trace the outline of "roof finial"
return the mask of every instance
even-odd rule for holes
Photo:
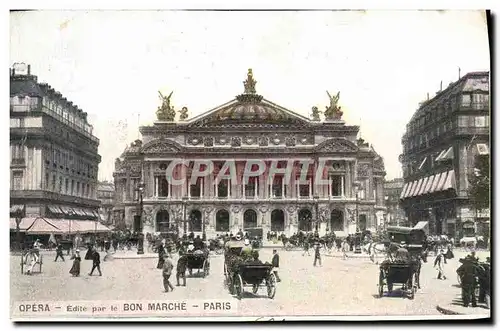
[[[248,80],[244,81],[244,93],[247,94],[256,94],[256,91],[255,86],[257,82],[254,80],[253,75],[253,74],[251,67],[249,70],[248,68],[247,79]]]

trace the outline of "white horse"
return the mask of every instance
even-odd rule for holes
[[[460,243],[463,247],[464,249],[468,248],[475,249],[477,246],[478,238],[474,237],[462,237],[464,238],[460,239]]]
[[[385,245],[385,244],[378,242],[373,242],[363,245],[362,247],[362,251],[365,252],[370,255],[370,258],[373,263],[378,264],[378,258],[380,254],[384,257],[386,256],[388,251]]]

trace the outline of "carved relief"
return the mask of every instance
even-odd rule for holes
[[[181,149],[177,147],[176,147],[173,142],[165,141],[159,141],[152,143],[145,146],[142,150],[143,153],[160,153],[177,152]]]
[[[286,146],[288,147],[292,147],[296,145],[296,141],[295,137],[286,137],[285,142]]]
[[[234,147],[241,147],[241,138],[239,137],[233,137],[231,140],[231,146]]]
[[[346,218],[349,223],[351,223],[351,224],[356,222],[355,216],[356,212],[355,209],[350,208],[346,208]]]
[[[288,206],[287,209],[288,213],[293,214],[296,212],[296,207],[292,205]]]
[[[202,143],[202,138],[200,137],[189,137],[188,140],[187,140],[190,145],[196,146]]]
[[[232,212],[236,214],[240,212],[241,208],[238,206],[232,206],[231,209]]]
[[[255,137],[248,136],[244,138],[244,142],[245,144],[250,145],[256,144],[257,140]]]
[[[369,164],[364,164],[360,163],[362,164],[358,164],[357,171],[357,176],[360,177],[368,177],[369,175]]]
[[[335,171],[341,171],[345,170],[345,163],[343,162],[333,162],[331,166],[331,169]]]
[[[207,147],[213,147],[214,143],[214,141],[213,137],[208,137],[204,138],[204,146]]]
[[[281,139],[277,136],[275,136],[275,137],[271,139],[272,143],[275,145],[279,145],[281,143]]]
[[[264,136],[259,138],[259,146],[264,147],[264,146],[268,146],[269,142],[269,138]]]
[[[265,205],[263,205],[259,207],[259,211],[262,213],[266,213],[269,209],[269,206]]]
[[[220,145],[227,145],[229,143],[229,139],[227,137],[221,136],[223,137],[218,137],[216,141],[217,144]]]
[[[330,139],[323,143],[318,146],[318,151],[327,152],[353,152],[357,151],[357,149],[353,144],[346,140],[342,139]]]

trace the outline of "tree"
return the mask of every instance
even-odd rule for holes
[[[469,178],[469,197],[472,205],[474,209],[478,210],[485,209],[490,207],[490,159],[489,155],[478,155],[475,160],[474,170]]]

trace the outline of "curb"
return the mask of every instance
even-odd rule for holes
[[[441,307],[440,305],[437,305],[436,308],[441,314],[446,315],[464,315],[466,314],[459,313],[455,311]]]

